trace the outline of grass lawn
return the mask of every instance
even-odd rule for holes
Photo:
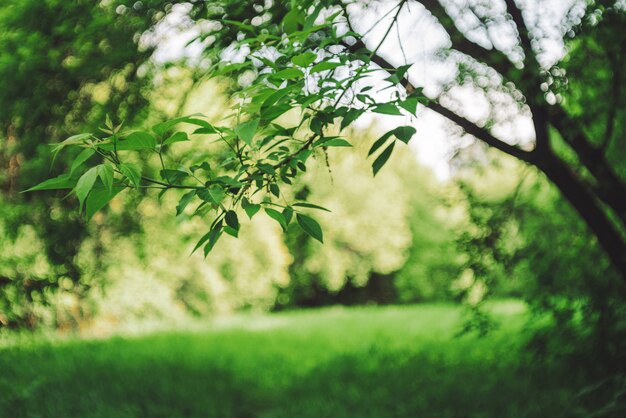
[[[166,418],[231,417],[545,417],[571,416],[571,393],[556,374],[525,363],[520,351],[524,338],[524,311],[516,302],[499,302],[493,308],[502,324],[498,331],[483,339],[470,336],[454,338],[461,325],[459,308],[445,305],[428,305],[405,307],[332,308],[267,315],[243,315],[215,320],[183,329],[100,340],[46,340],[38,338],[28,342],[6,343],[0,349],[0,418],[32,417],[51,418],[89,417],[109,418],[160,417]]]

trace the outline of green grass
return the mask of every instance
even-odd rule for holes
[[[453,337],[461,325],[459,308],[442,305],[400,307],[339,309],[335,308],[268,315],[242,315],[179,331],[166,331],[140,336],[116,337],[104,340],[34,340],[0,347],[0,418],[35,417],[50,418],[91,417],[106,418],[161,417],[165,418],[220,417],[549,417],[566,416],[571,394],[555,375],[522,361],[524,313],[519,304],[507,302],[493,306],[503,326],[488,338]]]

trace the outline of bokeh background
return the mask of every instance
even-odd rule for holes
[[[365,117],[346,134],[355,148],[332,150],[327,161],[310,161],[306,174],[286,193],[331,209],[315,214],[326,235],[323,246],[295,228],[284,233],[272,218],[259,216],[243,225],[239,238],[225,237],[207,258],[192,251],[208,220],[175,215],[178,195],[170,192],[160,199],[151,191],[123,192],[89,222],[78,212],[76,199],[61,192],[20,192],[67,169],[75,155],[61,153],[53,165],[50,145],[78,132],[95,131],[109,114],[129,127],[141,128],[168,118],[199,112],[219,122],[228,106],[232,80],[206,78],[211,41],[187,43],[216,23],[203,18],[198,4],[160,1],[4,0],[0,5],[0,411],[1,417],[280,416],[583,416],[594,411],[617,417],[624,406],[624,286],[583,222],[543,174],[521,162],[482,145],[424,109],[413,121],[419,131],[409,147],[400,148],[379,175],[372,177],[367,147],[396,121],[391,117]],[[608,65],[623,54],[623,30],[617,23],[595,38],[598,55],[568,55],[584,43],[558,35],[546,51],[579,78],[568,86],[573,105],[599,119],[606,109],[597,106],[615,69]],[[434,93],[456,76],[455,66],[436,53],[442,35],[425,20],[425,38],[412,51],[418,78]],[[512,120],[501,132],[513,132],[523,145],[533,134],[524,118]],[[180,146],[174,159],[202,153],[220,162],[197,142]],[[553,2],[553,19],[563,18],[578,2]],[[471,92],[459,91],[459,100],[481,114]],[[363,13],[375,13],[387,3],[373,1]],[[613,163],[621,174],[626,168],[617,157]],[[623,23],[623,2],[614,10]],[[615,156],[625,147],[618,142]]]

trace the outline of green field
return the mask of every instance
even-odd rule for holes
[[[525,340],[523,307],[515,302],[501,302],[492,307],[502,324],[498,331],[483,339],[470,336],[454,338],[461,325],[459,308],[442,305],[399,307],[334,308],[267,315],[242,315],[189,326],[183,329],[97,340],[36,338],[30,341],[4,342],[0,352],[0,418],[32,417],[53,418],[85,417],[102,418],[161,417],[165,418],[216,417],[544,417],[571,416],[572,393],[557,375],[523,360],[521,348]]]

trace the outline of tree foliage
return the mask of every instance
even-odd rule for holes
[[[209,230],[199,241],[196,248],[202,247],[206,256],[225,232],[236,237],[239,233],[241,211],[252,219],[261,209],[285,230],[293,220],[306,233],[318,241],[323,242],[323,232],[318,222],[307,212],[326,209],[309,202],[277,202],[281,197],[281,187],[289,185],[298,174],[306,171],[306,162],[312,156],[324,158],[327,148],[352,146],[339,132],[365,112],[400,115],[404,112],[414,112],[419,96],[396,93],[390,102],[378,103],[366,94],[371,88],[356,85],[376,70],[361,67],[345,78],[337,78],[336,73],[351,67],[357,58],[368,59],[363,53],[335,58],[331,47],[356,34],[338,32],[332,17],[320,24],[315,23],[323,8],[307,18],[287,16],[281,27],[275,27],[275,34],[261,32],[242,24],[234,25],[259,36],[246,38],[244,46],[252,51],[242,61],[218,66],[212,75],[254,72],[254,82],[237,91],[233,113],[225,117],[234,121],[230,126],[209,123],[202,115],[183,116],[153,125],[149,131],[124,132],[121,125],[115,125],[109,120],[99,133],[75,135],[58,144],[53,151],[57,153],[68,147],[83,148],[70,172],[42,183],[29,190],[72,189],[88,219],[124,188],[182,189],[186,191],[176,208],[178,215],[194,202],[193,215],[214,214]],[[184,165],[173,165],[168,159],[168,150],[178,143],[190,140],[189,135],[175,129],[179,123],[196,126],[192,134],[199,141],[211,141],[221,157],[221,165],[212,167],[207,160],[186,161]],[[369,154],[376,154],[372,164],[375,175],[389,158],[397,141],[407,143],[416,131],[410,125],[394,129],[380,137],[371,147]],[[143,167],[128,161],[128,153],[137,152],[155,156],[162,163],[157,175],[145,174]],[[300,113],[296,123],[285,126],[280,124],[279,117],[296,111]],[[279,51],[280,57],[272,62],[268,51],[271,47]],[[102,163],[91,167],[87,161],[94,154]],[[289,30],[291,18],[296,19],[293,30]],[[394,75],[400,78],[408,66]],[[332,126],[336,119],[341,122],[339,128]],[[393,79],[387,83],[393,87]]]
[[[465,257],[464,265],[465,273],[456,284],[463,297],[475,306],[479,306],[490,296],[508,294],[516,295],[526,300],[535,316],[530,326],[536,331],[530,347],[537,353],[546,358],[570,361],[599,376],[607,375],[623,368],[624,315],[623,302],[626,295],[626,289],[605,255],[584,224],[555,188],[534,170],[521,167],[512,160],[499,162],[499,167],[493,165],[481,176],[465,174],[462,185],[463,195],[467,202],[468,225],[456,240]],[[505,171],[516,175],[503,177]]]
[[[608,114],[604,131],[609,133],[609,140],[594,139],[598,131],[586,126],[584,117],[576,114],[576,97],[568,101],[567,74],[568,62],[576,75],[575,59],[559,64],[548,58],[541,42],[556,36],[542,27],[545,22],[529,17],[533,9],[510,0],[498,5],[497,13],[489,8],[462,6],[452,11],[433,1],[413,2],[403,1],[393,4],[377,25],[389,17],[385,31],[376,39],[361,36],[372,28],[358,28],[359,5],[329,1],[259,4],[229,2],[198,6],[196,15],[216,23],[198,39],[211,45],[208,54],[216,63],[210,75],[231,77],[238,81],[233,87],[234,103],[228,124],[213,125],[198,116],[184,117],[154,125],[150,131],[122,132],[110,123],[103,133],[75,138],[59,146],[79,146],[98,154],[102,164],[93,171],[57,179],[84,201],[89,216],[120,189],[145,187],[188,190],[178,206],[178,213],[192,202],[199,202],[193,211],[199,215],[213,213],[209,230],[197,244],[208,254],[223,233],[238,235],[240,207],[251,217],[260,209],[286,229],[292,220],[315,239],[323,241],[323,231],[300,202],[277,203],[283,188],[305,169],[305,162],[314,155],[323,158],[326,148],[350,146],[340,132],[365,113],[412,115],[420,103],[458,124],[464,130],[487,145],[540,168],[561,191],[587,223],[618,270],[626,273],[626,245],[620,231],[624,227],[623,198],[624,183],[604,154],[616,142],[611,139],[621,128],[620,116],[613,106],[604,110]],[[439,94],[427,101],[411,78],[411,64],[395,64],[385,57],[385,43],[394,29],[398,31],[398,46],[403,49],[399,21],[414,3],[421,3],[448,33],[451,46],[445,53],[459,65],[456,80],[446,84]],[[204,161],[186,161],[183,168],[164,165],[156,177],[150,177],[122,157],[128,150],[155,153],[163,162],[169,148],[189,137],[172,129],[183,122],[197,126],[194,135],[218,143],[223,162],[220,167],[203,166]],[[602,47],[600,42],[585,40],[615,32],[624,15],[619,4],[591,3],[587,8],[575,3],[561,24],[561,30],[581,35],[579,44]],[[503,121],[501,109],[507,106],[532,119],[535,137],[532,145],[515,143],[516,137],[500,139],[495,135]],[[398,141],[407,143],[415,132],[411,126],[401,126],[388,132],[371,145],[373,174],[377,173],[387,161]],[[460,108],[447,105],[457,86],[465,86],[485,95],[490,111],[483,120],[473,120]],[[611,80],[619,104],[622,72],[617,71],[595,80],[601,84]],[[500,46],[492,33],[507,29],[518,42],[512,45]],[[281,125],[281,116],[298,112],[298,123]],[[475,26],[460,31],[460,20],[472,14]],[[468,40],[477,34],[487,38],[483,43]],[[610,63],[617,52],[608,48],[606,52]],[[114,176],[96,175],[98,170],[103,173],[113,170]],[[364,2],[362,8],[375,7],[374,3]],[[573,44],[570,57],[578,52]]]
[[[149,76],[141,77],[139,68],[152,53],[151,47],[138,50],[139,35],[153,24],[165,2],[137,2],[45,1],[19,1],[7,0],[0,5],[0,198],[3,208],[0,221],[9,239],[16,239],[28,224],[35,230],[35,237],[42,238],[43,252],[51,268],[45,275],[32,274],[16,264],[8,264],[12,268],[4,270],[0,279],[0,300],[15,307],[21,306],[21,313],[0,321],[3,325],[18,326],[33,323],[28,311],[31,298],[41,296],[44,288],[54,289],[67,278],[74,283],[78,294],[86,292],[87,287],[81,286],[81,272],[76,260],[80,245],[87,235],[84,221],[73,209],[74,201],[57,192],[18,194],[23,190],[51,176],[55,176],[66,170],[74,172],[80,161],[85,162],[89,154],[72,152],[59,157],[51,168],[52,156],[49,145],[73,133],[96,128],[109,111],[131,122],[147,104],[143,91]]]

